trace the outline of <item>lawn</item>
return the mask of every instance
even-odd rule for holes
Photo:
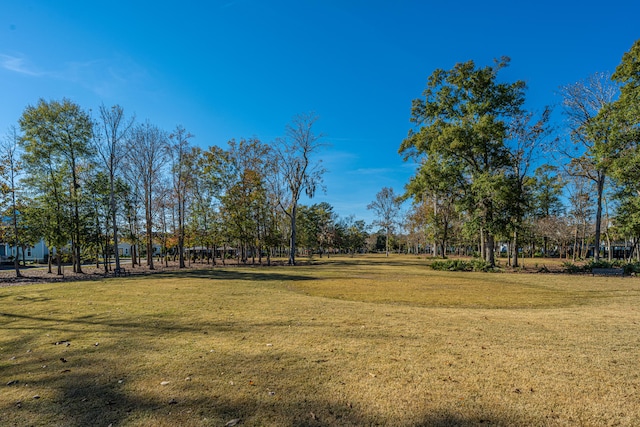
[[[5,426],[328,426],[395,425],[399,426],[544,425],[640,425],[640,281],[636,278],[615,278],[551,274],[435,272],[426,267],[427,260],[414,257],[368,257],[322,259],[297,267],[219,267],[123,278],[0,287],[0,425]]]

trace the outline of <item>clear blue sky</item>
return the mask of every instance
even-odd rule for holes
[[[456,63],[472,59],[482,66],[503,55],[512,57],[511,65],[501,76],[507,80],[524,79],[528,85],[528,106],[534,110],[559,103],[558,87],[584,78],[597,71],[613,71],[623,55],[640,36],[640,4],[637,0],[583,1],[443,1],[225,0],[166,2],[150,1],[2,0],[0,12],[0,134],[17,121],[26,106],[36,104],[39,98],[50,100],[67,97],[87,109],[120,104],[126,111],[169,131],[179,123],[196,136],[192,143],[205,147],[215,144],[225,147],[228,140],[255,137],[267,143],[284,133],[284,128],[294,115],[314,111],[319,117],[317,128],[331,145],[321,156],[329,171],[325,178],[327,195],[318,195],[313,201],[329,201],[341,217],[353,214],[369,223],[374,217],[365,207],[382,187],[390,186],[400,193],[416,166],[403,163],[396,150],[409,129],[411,100],[421,95],[428,77],[435,68],[450,69]]]

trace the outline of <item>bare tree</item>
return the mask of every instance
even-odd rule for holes
[[[125,153],[124,149],[127,136],[133,127],[134,117],[127,120],[124,115],[124,110],[119,105],[115,105],[108,109],[103,103],[99,108],[100,120],[96,127],[100,130],[96,134],[98,140],[97,149],[102,161],[108,175],[110,192],[110,205],[115,262],[116,271],[120,270],[120,266],[117,219],[118,206],[116,202],[115,183],[122,159]]]
[[[309,198],[313,198],[318,187],[322,185],[322,180],[325,170],[320,160],[314,160],[313,158],[325,144],[322,141],[323,135],[314,133],[313,126],[318,117],[313,114],[303,114],[294,117],[292,123],[287,126],[285,137],[277,140],[275,144],[273,160],[274,164],[273,187],[279,205],[290,221],[290,232],[289,265],[295,265],[296,239],[296,218],[298,203],[301,196],[304,192]]]
[[[131,184],[135,186],[142,185],[143,203],[145,212],[146,252],[147,264],[150,270],[154,270],[153,257],[153,231],[153,202],[154,190],[158,182],[162,168],[167,162],[167,138],[165,132],[147,121],[143,124],[140,124],[134,127],[128,140],[127,155],[128,166],[130,170]]]
[[[608,122],[612,115],[607,113],[619,90],[612,81],[609,73],[596,73],[585,80],[566,86],[562,88],[564,110],[567,117],[571,140],[573,144],[572,149],[564,152],[570,159],[568,173],[573,176],[579,176],[589,179],[595,183],[597,196],[596,204],[594,260],[599,261],[601,230],[602,206],[606,180],[612,158],[615,154],[615,146],[610,135],[611,129]]]

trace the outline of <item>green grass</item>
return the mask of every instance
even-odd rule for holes
[[[103,426],[222,426],[236,418],[242,426],[389,425],[640,425],[640,371],[637,360],[640,343],[640,283],[637,279],[541,274],[455,273],[431,271],[418,257],[333,258],[297,267],[229,267],[95,281],[45,284],[0,288],[0,425]]]

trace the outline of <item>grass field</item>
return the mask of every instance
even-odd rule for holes
[[[358,258],[334,258],[296,267],[227,267],[93,281],[0,287],[0,426],[226,426],[359,426],[586,425],[640,426],[640,283],[639,279],[541,274],[461,273],[431,271],[424,258],[371,256]]]

